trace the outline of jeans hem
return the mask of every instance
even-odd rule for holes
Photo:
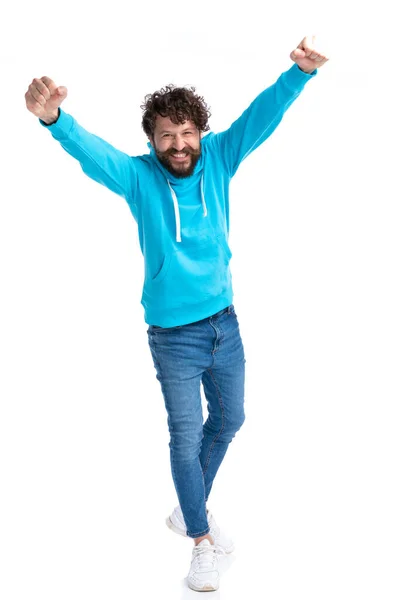
[[[207,528],[207,529],[202,532],[194,534],[187,532],[187,536],[191,538],[196,538],[204,536],[210,533],[210,527]]]

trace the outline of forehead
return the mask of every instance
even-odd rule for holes
[[[194,122],[190,120],[186,121],[182,124],[176,124],[171,121],[169,117],[163,117],[157,114],[155,125],[155,133],[160,133],[166,131],[174,133],[178,133],[187,129],[196,129]]]

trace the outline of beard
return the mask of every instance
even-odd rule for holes
[[[183,178],[190,177],[193,173],[201,154],[201,148],[197,149],[196,150],[190,147],[186,147],[178,152],[175,148],[171,148],[163,152],[160,151],[155,148],[155,152],[158,158],[165,168],[173,175],[178,178]],[[185,153],[190,159],[189,166],[183,163],[175,165],[172,164],[170,157],[173,154],[179,154]]]

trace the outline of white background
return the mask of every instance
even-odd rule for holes
[[[69,8],[66,3],[17,4],[3,11],[0,44],[1,87],[0,330],[0,547],[1,557],[0,596],[2,600],[181,599],[198,597],[186,589],[192,542],[171,534],[163,522],[177,502],[170,472],[166,413],[148,346],[140,298],[144,271],[135,223],[124,200],[87,178],[76,163],[26,109],[24,95],[32,78],[47,75],[70,90],[63,107],[85,127],[131,155],[146,152],[140,106],[145,95],[171,82],[194,85],[212,107],[211,130],[225,129],[258,93],[292,65],[289,55],[305,35],[316,33],[318,47],[332,57],[292,106],[271,138],[242,164],[231,186],[231,246],[235,301],[246,352],[246,423],[232,444],[214,485],[209,506],[220,524],[234,537],[238,551],[226,564],[219,591],[210,597],[233,600],[247,598],[330,600],[399,599],[399,391],[400,330],[398,136],[398,54],[388,6],[351,3],[289,2],[263,5],[251,0],[245,3],[81,3]]]

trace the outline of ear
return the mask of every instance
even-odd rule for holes
[[[148,139],[150,143],[153,148],[155,147],[154,142],[154,137],[152,136],[148,136]]]

